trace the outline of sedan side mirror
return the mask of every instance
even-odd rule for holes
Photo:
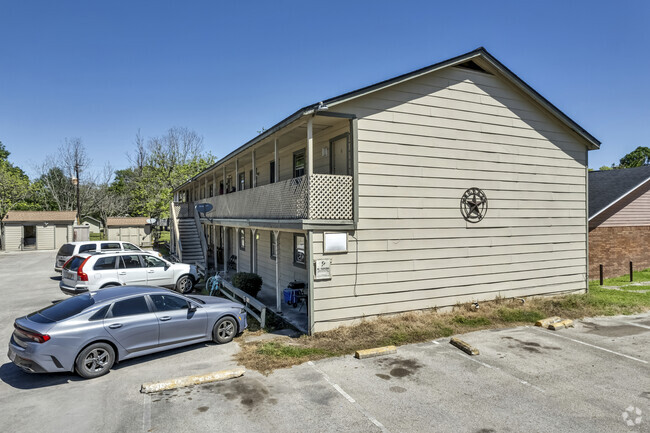
[[[190,307],[188,309],[188,313],[192,313],[196,311],[197,311],[197,307],[192,305],[190,305]]]

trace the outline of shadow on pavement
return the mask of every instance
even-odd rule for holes
[[[51,278],[49,279],[56,281],[60,281],[62,280],[62,276],[60,275],[58,276],[49,277]]]
[[[25,372],[10,362],[0,366],[0,380],[14,388],[24,390],[42,388],[60,385],[74,381],[82,380],[81,378],[72,373],[42,373],[34,374]]]

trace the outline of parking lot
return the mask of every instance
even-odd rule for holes
[[[436,431],[481,432],[558,431],[585,432],[650,431],[650,314],[634,316],[587,319],[576,323],[576,327],[555,332],[532,327],[473,332],[461,338],[480,349],[481,355],[470,357],[449,344],[447,339],[400,347],[396,355],[359,360],[349,356],[308,363],[265,376],[251,370],[239,379],[146,395],[139,392],[142,383],[236,367],[232,355],[239,349],[236,343],[220,346],[209,343],[128,361],[118,365],[106,376],[85,382],[73,374],[31,375],[22,372],[5,358],[0,364],[0,422],[3,431],[71,432],[92,430],[111,432],[224,431],[281,432],[427,432]],[[54,252],[0,253],[0,293],[4,301],[0,314],[0,342],[6,349],[15,318],[62,298],[53,268]]]

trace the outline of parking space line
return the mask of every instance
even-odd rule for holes
[[[626,358],[636,361],[641,363],[648,364],[648,361],[637,358],[605,348],[588,343],[575,339],[557,334],[558,333],[551,333],[547,331],[540,329],[536,328],[532,328],[551,336],[572,341],[583,345],[604,351],[610,353]]]
[[[332,381],[329,376],[317,367],[311,360],[306,363],[311,366],[314,370],[321,374],[322,377],[336,390],[352,404],[354,405],[357,410],[361,413],[370,421],[379,428],[382,432],[386,433],[390,433],[388,429],[384,425],[371,415],[358,403],[346,392],[337,384]]]
[[[143,432],[149,432],[151,429],[151,394],[144,394],[143,411]]]
[[[480,361],[465,354],[454,351],[448,353],[454,353],[459,356],[461,356],[466,359],[479,364],[487,368],[496,370],[507,376],[511,377],[520,383],[524,385],[532,388],[540,392],[545,393],[543,389],[513,375],[505,371],[498,367],[490,365],[484,362]]]

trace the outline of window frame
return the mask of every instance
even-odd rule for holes
[[[117,300],[112,303],[109,310],[105,315],[105,319],[125,317],[129,317],[152,313],[153,311],[152,307],[149,301],[145,295],[138,295],[140,296],[135,296],[131,298]],[[147,311],[145,312],[126,315],[116,316],[113,314],[113,310],[116,304],[122,302],[131,301],[139,298],[142,298],[147,306]]]
[[[239,230],[238,237],[239,237],[238,242],[239,250],[242,251],[246,251],[246,236],[245,229],[241,228],[237,230]]]
[[[304,149],[299,150],[293,153],[293,178],[297,178],[305,175],[306,173],[306,163],[307,165],[306,157],[306,153]],[[300,169],[297,168],[296,163],[298,159],[298,158],[302,157],[302,168]],[[297,174],[298,170],[302,170],[301,171],[302,174]]]
[[[274,231],[270,230],[270,257],[273,261],[277,259],[277,239],[275,235]]]
[[[306,235],[301,233],[293,233],[293,265],[302,268],[306,268],[307,252],[307,243],[306,239],[307,239]],[[300,236],[303,240],[303,263],[297,260],[298,256],[297,251],[297,241]]]

